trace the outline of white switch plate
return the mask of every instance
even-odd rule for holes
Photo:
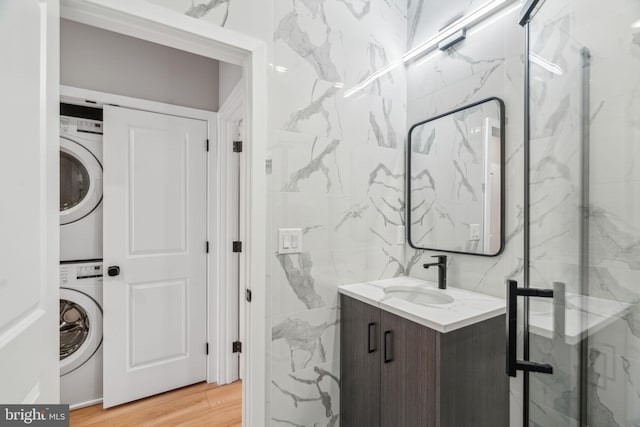
[[[302,228],[282,228],[278,230],[278,254],[291,254],[298,253],[302,252]]]
[[[480,224],[470,224],[469,229],[469,241],[476,241],[480,240]]]
[[[406,231],[405,226],[397,226],[396,229],[396,244],[401,245],[405,244],[406,240]]]

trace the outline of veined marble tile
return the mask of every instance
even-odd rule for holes
[[[353,143],[368,140],[380,146],[394,146],[399,147],[402,143],[405,132],[405,104],[402,100],[398,101],[397,94],[389,98],[363,93],[345,97],[345,90],[336,84],[318,80],[308,79],[303,76],[291,76],[286,73],[275,73],[274,81],[275,89],[279,95],[275,101],[275,109],[272,116],[275,129],[308,135],[325,137]]]
[[[405,249],[404,245],[384,245],[386,246],[370,247],[368,250],[368,278],[365,280],[379,280],[406,275]]]
[[[273,377],[279,377],[287,374],[305,370],[313,366],[322,364],[339,359],[339,312],[337,307],[332,307],[304,311],[294,314],[275,316],[271,318],[271,371]]]
[[[342,84],[348,87],[353,85],[399,58],[404,53],[399,46],[404,44],[404,23],[406,19],[404,12],[398,3],[378,0],[326,0],[314,2],[276,0],[274,41],[276,64],[298,74],[312,75],[321,80]],[[395,89],[402,90],[402,81]]]
[[[634,182],[640,181],[640,146],[637,142],[640,137],[640,86],[639,89],[626,95],[598,100],[594,99],[592,103],[592,112],[590,126],[590,146],[589,151],[592,159],[589,166],[589,180],[593,186],[607,183],[611,184],[630,185]],[[614,194],[625,195],[636,194],[628,187],[614,192]],[[636,70],[640,73],[640,61]],[[591,199],[598,201],[597,197]]]
[[[274,133],[276,140],[270,149],[272,170],[270,181],[272,191],[288,192],[300,192],[339,195],[344,194],[348,190],[350,173],[348,169],[349,151],[350,147],[343,140],[308,135],[292,132],[278,131]]]
[[[273,377],[270,384],[271,402],[271,425],[277,426],[282,425],[307,426],[317,423],[329,425],[336,422],[339,415],[339,364],[336,360],[327,363],[314,366],[304,370]]]
[[[271,301],[271,316],[290,314],[312,309],[331,307],[338,305],[338,296],[337,289],[339,285],[351,283],[355,281],[369,279],[368,248],[364,247],[334,248],[330,250],[321,250],[288,255],[274,255],[271,259],[272,266],[271,285],[272,294]]]
[[[232,29],[266,40],[270,37],[271,29],[270,19],[264,19],[272,17],[273,6],[271,1],[257,0],[148,0],[148,2],[160,5],[195,18],[208,22],[214,25]]]

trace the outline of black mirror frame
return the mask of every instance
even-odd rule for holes
[[[494,257],[499,255],[503,252],[505,245],[505,147],[506,143],[505,134],[505,105],[503,100],[497,97],[489,97],[447,112],[418,123],[412,125],[408,132],[406,160],[406,173],[405,177],[406,185],[406,229],[407,241],[410,247],[417,250],[425,250],[478,256],[489,257]],[[422,125],[482,104],[491,101],[497,101],[499,106],[500,118],[500,139],[501,137],[500,152],[501,157],[500,164],[501,177],[500,184],[500,192],[501,196],[500,209],[500,246],[497,252],[493,254],[478,253],[432,248],[419,247],[413,244],[411,232],[411,163],[412,133],[415,128]]]

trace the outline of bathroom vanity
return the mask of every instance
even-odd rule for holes
[[[341,425],[345,427],[366,426],[491,427],[508,426],[509,384],[505,371],[504,300],[456,288],[438,289],[435,284],[406,277],[344,286],[340,287],[341,322]]]

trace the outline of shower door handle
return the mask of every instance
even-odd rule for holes
[[[506,372],[508,376],[515,377],[517,370],[550,374],[554,373],[552,365],[521,360],[517,360],[517,349],[516,345],[517,331],[517,296],[530,297],[536,297],[553,298],[555,292],[551,289],[519,288],[516,280],[507,280],[507,355]]]

